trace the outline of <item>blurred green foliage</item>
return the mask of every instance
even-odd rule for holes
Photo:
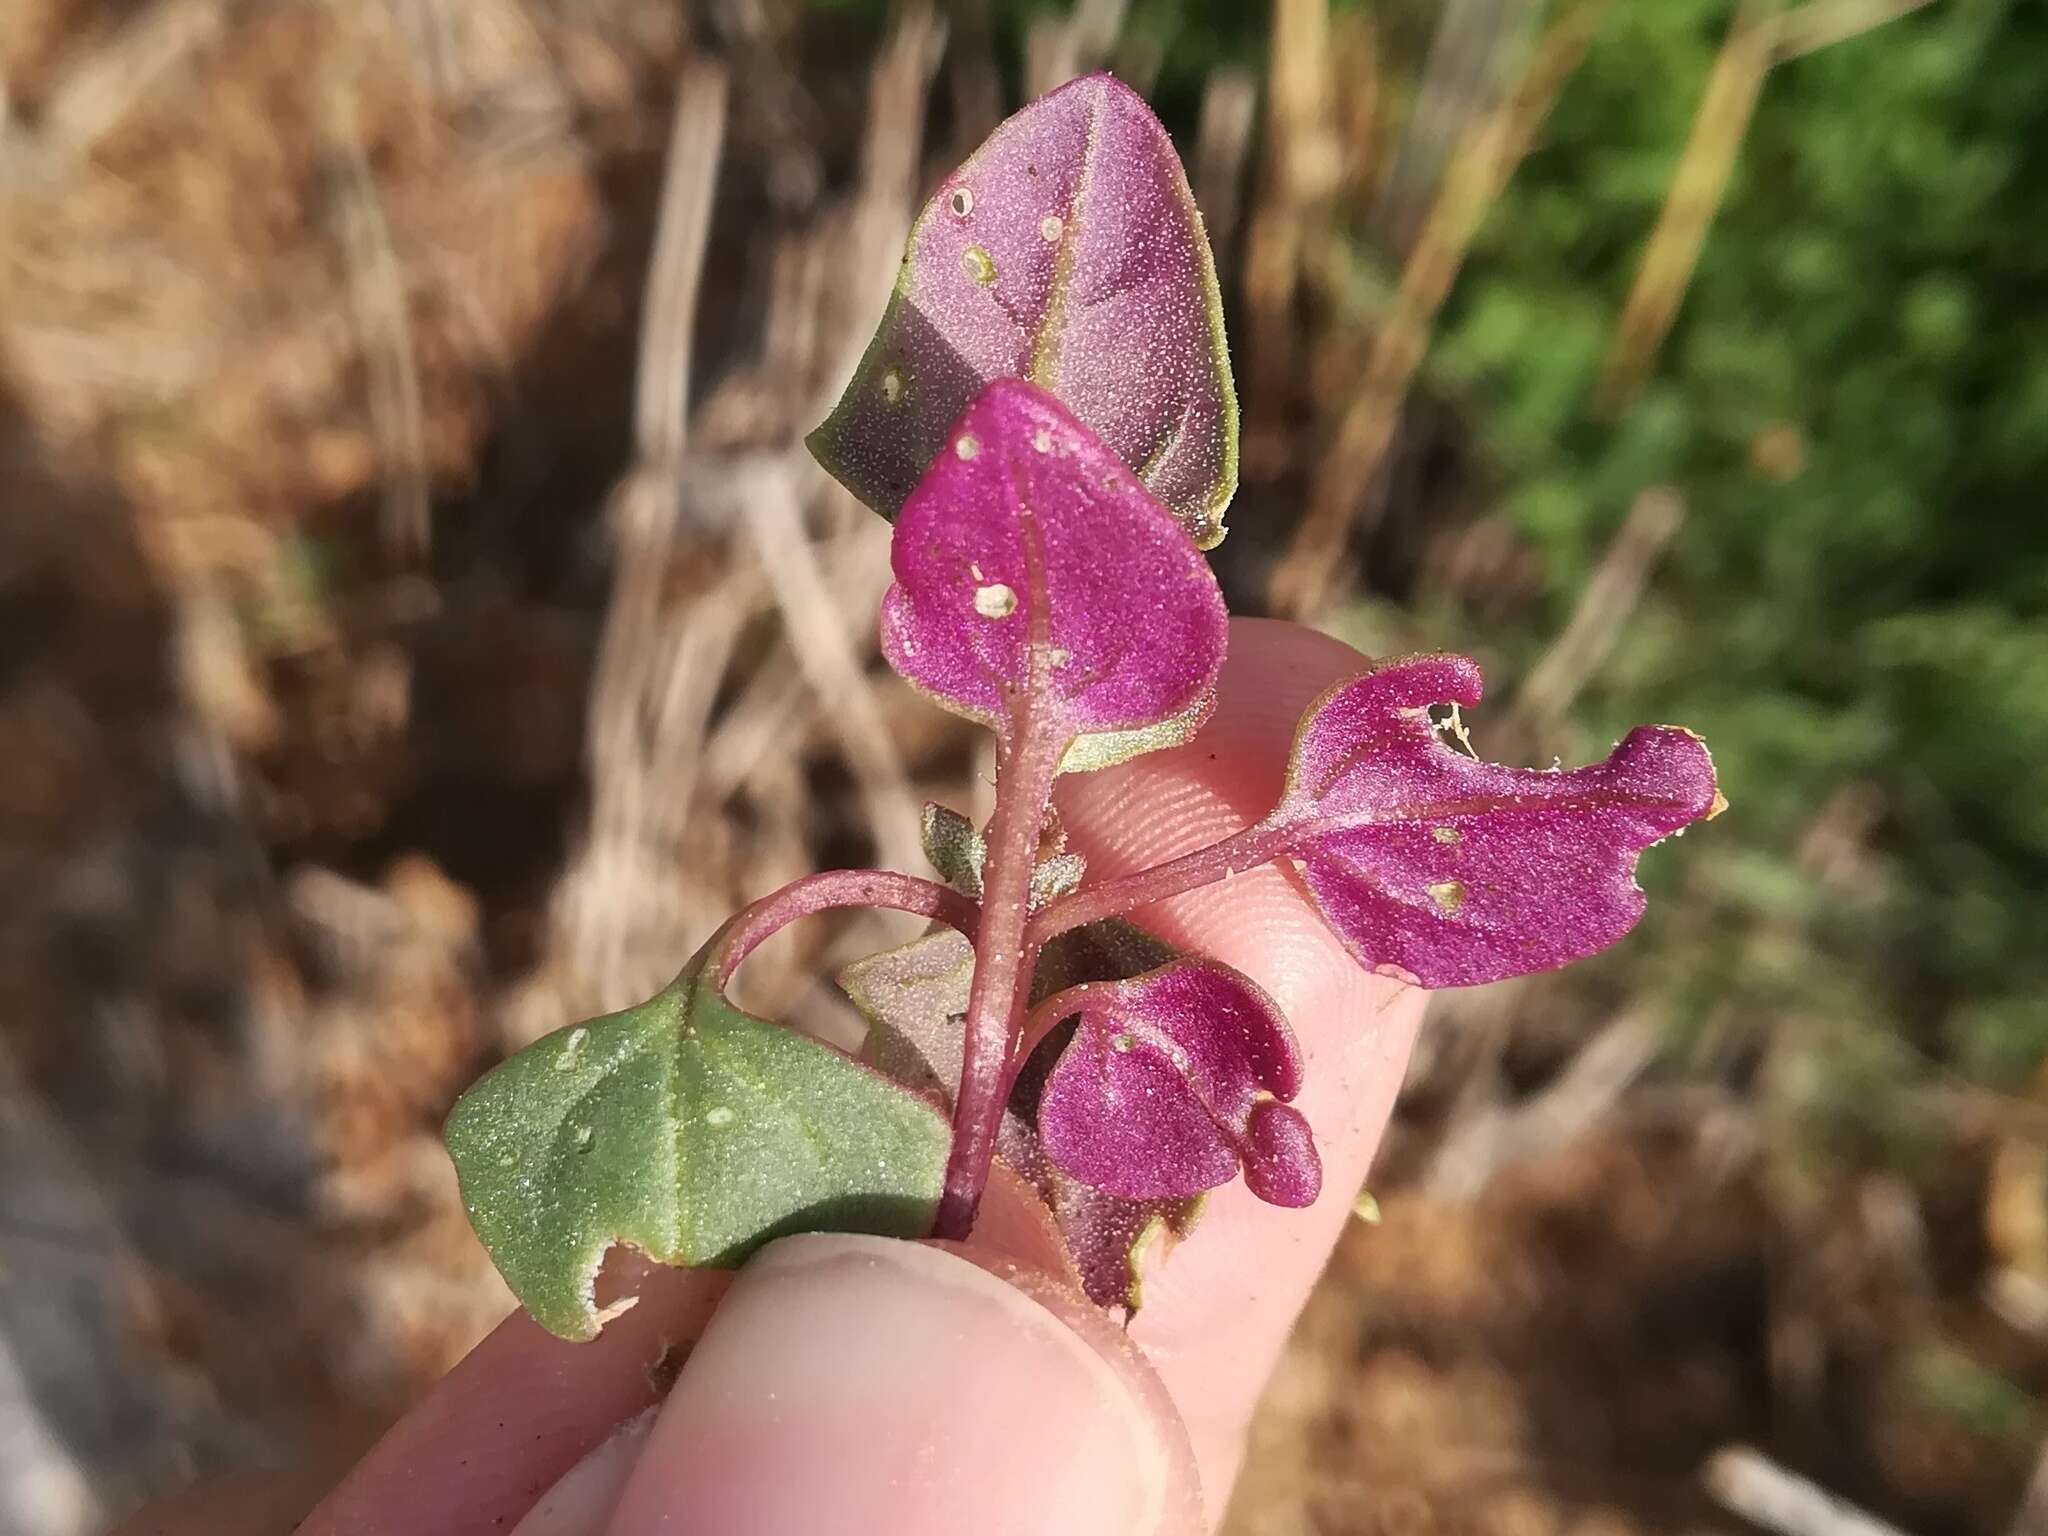
[[[1579,712],[1606,738],[1640,718],[1684,719],[1712,742],[1735,811],[1700,841],[1715,849],[1720,921],[1759,936],[1794,931],[1790,967],[1767,964],[1773,943],[1753,939],[1725,987],[1765,1018],[1810,1010],[1861,1018],[1923,1055],[2003,1086],[2018,1086],[2048,1051],[2048,371],[2048,93],[2040,89],[2048,15],[2016,0],[1952,0],[1773,69],[1673,332],[1641,397],[1617,420],[1593,408],[1593,382],[1733,9],[1725,0],[1618,6],[1487,228],[1437,341],[1434,381],[1468,401],[1510,512],[1547,557],[1551,626],[1562,622],[1611,529],[1645,484],[1680,488],[1691,516],[1619,654]],[[1802,837],[1843,784],[1874,788],[1876,860],[1822,884],[1795,856]]]

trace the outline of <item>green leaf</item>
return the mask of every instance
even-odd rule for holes
[[[709,946],[672,986],[639,1006],[546,1036],[484,1076],[457,1103],[444,1130],[472,1224],[515,1295],[540,1324],[566,1339],[589,1339],[606,1320],[592,1298],[598,1267],[611,1244],[626,1242],[660,1261],[698,1267],[733,1267],[775,1236],[811,1231],[851,1231],[909,1238],[925,1235],[936,1208],[951,1137],[946,1121],[932,1104],[828,1046],[733,1008],[700,974]]]

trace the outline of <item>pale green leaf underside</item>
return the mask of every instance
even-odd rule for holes
[[[457,1103],[445,1133],[472,1224],[515,1295],[542,1326],[568,1339],[592,1338],[603,1321],[591,1292],[604,1252],[615,1242],[628,1243],[660,1261],[699,1267],[732,1267],[773,1237],[804,1231],[854,1231],[913,1238],[927,1232],[938,1200],[950,1139],[945,1119],[928,1103],[826,1045],[739,1011],[695,977],[695,968],[644,1005],[546,1036],[484,1077]]]
[[[1151,725],[1131,729],[1080,735],[1068,746],[1059,763],[1060,773],[1091,772],[1118,765],[1144,754],[1181,745],[1198,733],[1214,711],[1215,697],[1207,694],[1178,715]]]

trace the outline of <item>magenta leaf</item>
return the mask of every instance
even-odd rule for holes
[[[1145,1278],[1195,1226],[1205,1206],[1206,1195],[1133,1200],[1113,1195],[1069,1175],[1049,1159],[1038,1130],[1038,1108],[1043,1091],[1074,1030],[1062,1025],[1041,1042],[1019,1069],[999,1138],[998,1156],[1036,1188],[1052,1211],[1086,1296],[1101,1306],[1122,1308],[1128,1318],[1143,1307]],[[1048,944],[1033,980],[1034,1002],[1083,983],[1128,978],[1170,963],[1177,958],[1171,947],[1128,923],[1110,919],[1066,932]]]
[[[1297,1108],[1274,1100],[1263,1100],[1253,1105],[1246,1127],[1243,1156],[1247,1186],[1257,1198],[1277,1206],[1296,1208],[1312,1204],[1320,1191],[1321,1167],[1308,1122]]]
[[[1069,1176],[1047,1158],[1035,1125],[1014,1108],[1005,1118],[997,1155],[1038,1191],[1052,1213],[1086,1296],[1099,1305],[1122,1308],[1130,1316],[1142,1308],[1146,1275],[1196,1226],[1206,1202],[1206,1195],[1137,1201],[1116,1196]]]
[[[1460,656],[1430,655],[1394,662],[1337,687],[1310,708],[1298,730],[1285,797],[1267,821],[1281,853],[1297,858],[1306,888],[1324,917],[1361,964],[1433,987],[1472,985],[1558,967],[1610,946],[1634,926],[1645,905],[1633,875],[1640,851],[1721,809],[1711,758],[1697,736],[1676,727],[1643,727],[1629,733],[1605,762],[1572,771],[1513,769],[1474,760],[1444,743],[1428,712],[1434,704],[1476,705],[1482,684],[1477,665]]]
[[[816,459],[872,508],[894,517],[946,440],[951,426],[984,385],[1001,378],[1026,378],[1057,395],[1130,466],[1203,549],[1218,543],[1236,479],[1237,416],[1213,261],[1184,173],[1165,130],[1137,93],[1105,74],[1056,89],[1010,118],[933,194],[911,231],[898,283],[876,334],[837,407],[808,440]]]
[[[1193,1195],[1226,1182],[1244,1165],[1252,1192],[1279,1205],[1308,1205],[1320,1188],[1320,1163],[1305,1121],[1286,1103],[1300,1087],[1301,1063],[1293,1037],[1276,1004],[1248,978],[1213,961],[1180,961],[1125,981],[1089,984],[1062,995],[1080,1019],[1075,1034],[1044,1086],[1038,1105],[1038,1126],[1046,1154],[1063,1172],[1127,1200]]]
[[[992,726],[1008,749],[1025,736],[1064,747],[1059,766],[1068,771],[1099,767],[1187,739],[1208,716],[1225,648],[1227,616],[1215,578],[1189,536],[1098,439],[1035,385],[1002,379],[981,392],[901,511],[892,543],[893,584],[882,607],[882,647],[895,670],[947,707]]]
[[[1038,1191],[1052,1212],[1089,1299],[1134,1313],[1141,1305],[1145,1270],[1195,1225],[1202,1197],[1128,1201],[1069,1177],[1046,1157],[1036,1125],[1037,1100],[1066,1040],[1055,1034],[1021,1068],[999,1135],[998,1156]],[[974,959],[972,945],[961,934],[945,928],[894,951],[859,960],[840,972],[839,982],[870,1024],[863,1057],[893,1079],[949,1105],[960,1075],[962,1034]],[[1041,996],[1078,983],[1134,974],[1172,960],[1169,948],[1125,923],[1106,921],[1070,931],[1051,941],[1041,961],[1033,995]]]

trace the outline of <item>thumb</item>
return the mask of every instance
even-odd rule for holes
[[[935,1536],[969,1530],[988,1535],[1182,1536],[1200,1529],[1200,1497],[1184,1432],[1159,1386],[1118,1329],[1047,1275],[982,1251],[842,1235],[811,1235],[776,1242],[740,1272],[647,1435],[610,1520],[610,1536],[702,1530],[768,1536],[889,1531],[894,1536]]]

